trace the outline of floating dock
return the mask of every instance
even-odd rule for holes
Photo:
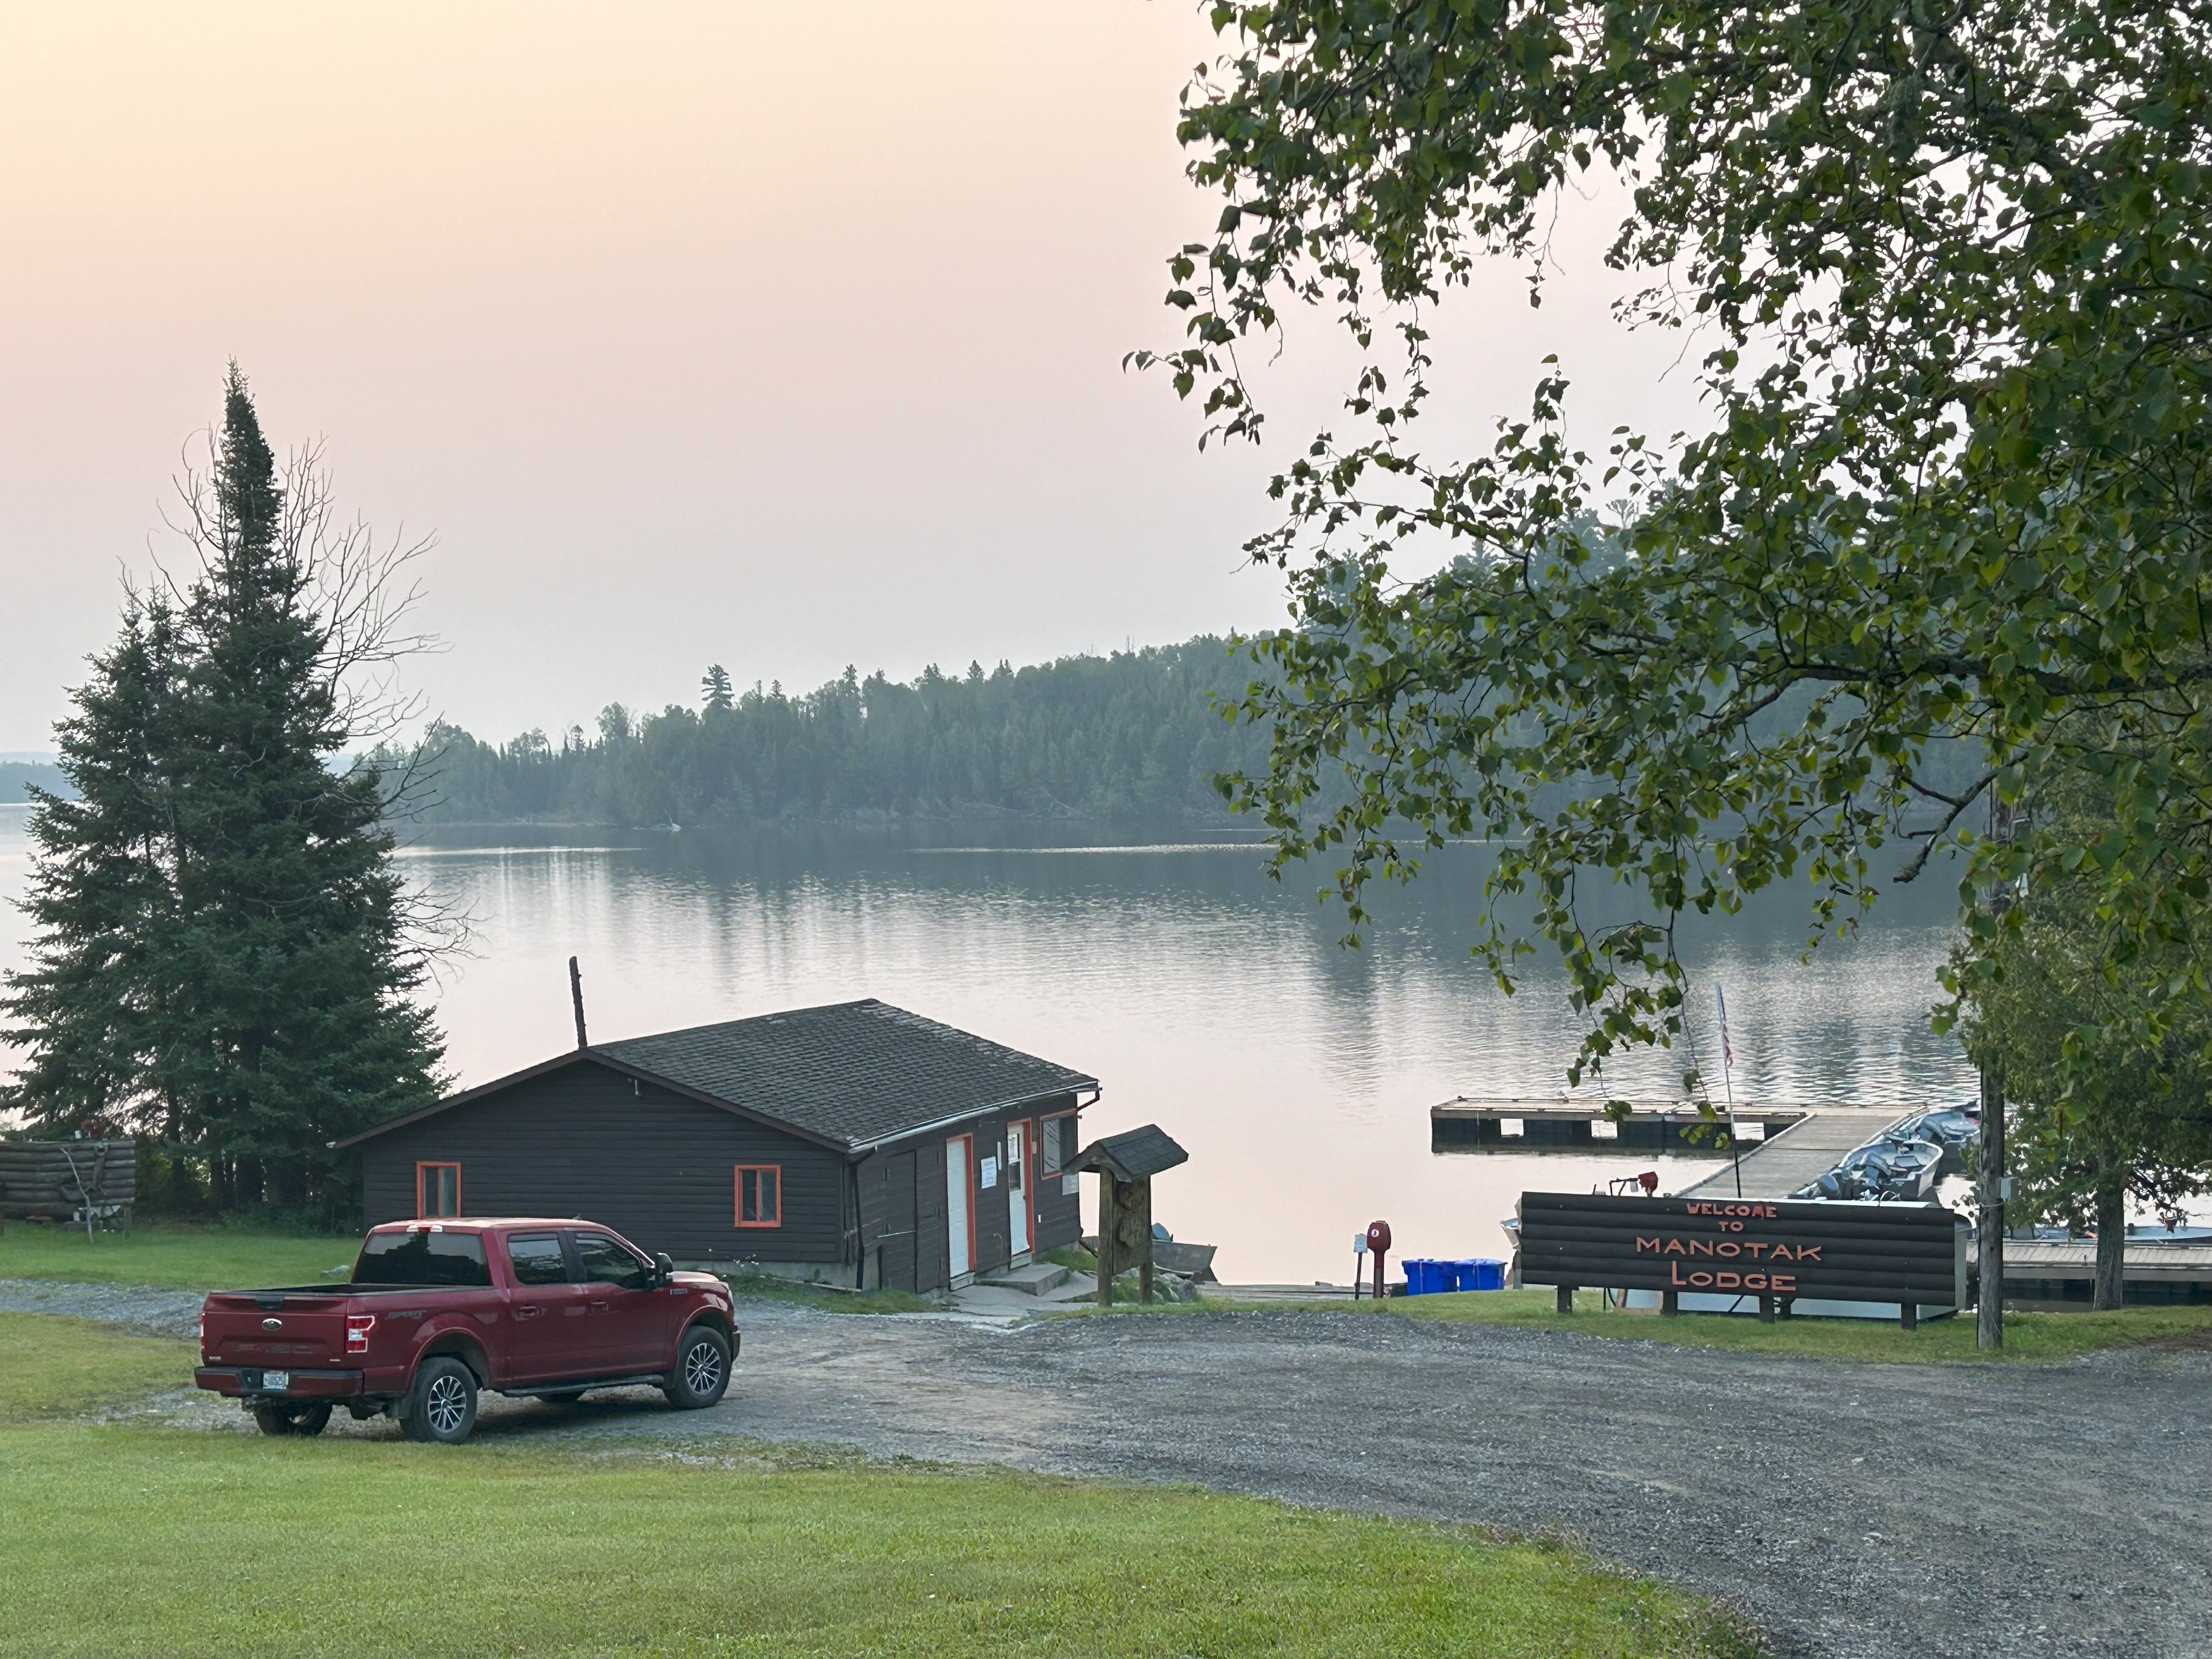
[[[1709,1158],[1728,1155],[1735,1147],[1727,1115],[1705,1116],[1693,1103],[1632,1104],[1626,1121],[1613,1120],[1601,1101],[1585,1103],[1556,1099],[1459,1097],[1431,1108],[1432,1152],[1442,1154],[1563,1153],[1669,1155]],[[1762,1144],[1799,1123],[1814,1108],[1747,1103],[1738,1107],[1734,1122],[1744,1145]]]

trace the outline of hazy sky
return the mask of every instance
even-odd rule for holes
[[[839,671],[1032,659],[1278,620],[1279,584],[1241,565],[1236,546],[1271,517],[1257,486],[1267,458],[1196,453],[1197,419],[1154,377],[1123,374],[1123,353],[1175,337],[1159,301],[1166,252],[1211,228],[1172,138],[1177,93],[1213,38],[1184,0],[1029,0],[796,5],[72,3],[0,15],[0,200],[9,255],[0,264],[0,750],[45,750],[68,686],[112,633],[121,571],[144,568],[183,446],[216,415],[224,361],[241,362],[277,446],[323,439],[342,503],[385,530],[435,531],[427,620],[451,648],[414,672],[432,707],[488,738],[589,720],[604,702],[693,701],[703,665],[806,688]],[[1590,431],[1682,401],[1680,380],[1653,389],[1680,342],[1621,342],[1604,321],[1602,273],[1530,313],[1516,273],[1499,270],[1452,315],[1465,431],[1519,408],[1545,350],[1605,392]],[[1279,446],[1325,404],[1334,355],[1295,349],[1278,374]]]

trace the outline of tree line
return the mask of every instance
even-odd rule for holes
[[[738,691],[720,664],[707,669],[697,708],[672,705],[641,716],[618,703],[605,708],[590,732],[574,726],[556,739],[538,729],[495,745],[449,725],[432,730],[434,785],[421,817],[442,823],[553,820],[630,824],[739,824],[785,819],[842,820],[995,812],[1063,817],[1218,815],[1225,810],[1212,778],[1259,762],[1265,741],[1251,726],[1229,724],[1213,706],[1217,690],[1239,691],[1250,670],[1222,639],[1206,635],[1176,645],[1072,657],[1017,670],[1006,662],[948,675],[933,665],[909,683],[852,670],[811,691],[793,696],[776,683]]]

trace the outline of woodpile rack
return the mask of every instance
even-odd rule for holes
[[[135,1142],[129,1138],[50,1139],[0,1137],[0,1219],[58,1220],[86,1226],[88,1232],[95,1226],[129,1228],[136,1197]]]

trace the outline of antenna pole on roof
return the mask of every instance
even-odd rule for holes
[[[568,960],[568,970],[575,1026],[577,1048],[581,1051],[588,1047],[580,975],[578,958],[573,955]]]

